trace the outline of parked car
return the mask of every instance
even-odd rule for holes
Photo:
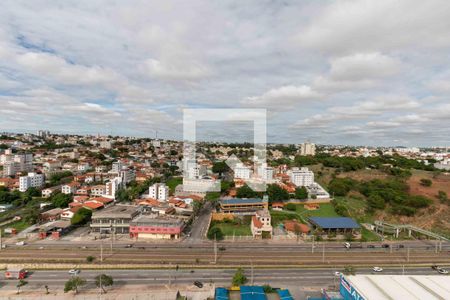
[[[440,268],[437,270],[439,274],[441,274],[445,275],[449,273],[449,271],[445,269],[441,268]]]
[[[17,241],[15,245],[19,246],[23,246],[26,245],[26,242],[24,241],[19,241],[18,243]]]
[[[132,244],[129,244],[125,245],[125,248],[131,248],[134,246]]]
[[[77,269],[72,269],[67,272],[71,275],[78,275],[81,271]]]
[[[367,245],[367,248],[375,248],[375,245]]]
[[[388,248],[391,246],[388,244],[382,244],[382,248]]]
[[[437,265],[433,265],[430,267],[434,270],[437,270],[441,268]]]
[[[402,244],[400,244],[399,243],[398,248],[404,248],[404,245]]]
[[[203,287],[203,283],[202,283],[199,281],[194,281],[194,285],[198,287],[198,288],[202,288]]]
[[[381,272],[384,270],[380,267],[373,267],[373,271],[376,272]]]

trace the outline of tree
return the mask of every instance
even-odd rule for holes
[[[92,212],[91,210],[86,208],[82,207],[74,214],[71,220],[71,224],[74,225],[81,225],[85,224],[91,220]]]
[[[272,184],[267,186],[267,193],[271,202],[278,201],[288,200],[289,198],[289,194],[286,190],[282,188],[277,184]]]
[[[66,194],[60,193],[60,192],[51,196],[51,200],[53,204],[55,207],[64,208],[68,207],[68,205],[72,200],[71,196]]]
[[[432,180],[424,178],[423,177],[420,181],[420,184],[425,187],[430,187],[432,184]]]
[[[245,185],[237,189],[237,191],[236,196],[239,198],[254,198],[258,196],[258,193],[257,193],[251,189],[248,185]]]
[[[112,286],[114,282],[112,277],[105,274],[102,274],[95,277],[95,283],[98,288],[101,288],[102,292],[106,293],[105,287]]]
[[[86,260],[88,263],[92,263],[95,259],[95,257],[93,256],[88,256],[87,255]]]
[[[352,266],[346,266],[344,269],[343,273],[346,275],[355,275],[355,268]]]
[[[219,227],[214,227],[213,225],[208,231],[207,235],[208,239],[213,240],[222,240],[224,237],[224,235],[222,231]]]
[[[368,199],[368,204],[371,208],[376,209],[384,209],[385,207],[385,201],[380,195],[376,194],[371,194]]]
[[[213,173],[218,173],[221,177],[222,175],[222,174],[228,170],[228,166],[227,165],[224,161],[214,162],[212,169]]]
[[[247,281],[247,279],[242,268],[238,268],[232,279],[232,285],[235,286],[239,286],[245,284]]]
[[[306,188],[307,187],[302,186],[301,188],[297,187],[295,191],[295,198],[301,200],[307,199],[308,197],[308,192]]]
[[[444,204],[448,202],[448,196],[446,192],[440,190],[439,192],[438,190],[438,194],[437,196],[440,202],[440,203]]]
[[[28,282],[23,279],[20,279],[16,286],[17,288],[17,294],[20,294],[20,291],[21,287],[22,287],[28,284]]]
[[[71,278],[65,283],[64,292],[66,293],[70,291],[74,291],[76,295],[78,292],[78,288],[86,284],[86,280],[78,276],[75,276]]]

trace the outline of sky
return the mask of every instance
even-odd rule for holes
[[[272,1],[259,0],[251,1],[120,1],[80,0],[76,1],[4,0],[0,12],[0,131],[34,132],[41,129],[62,133],[126,135],[144,137],[182,138],[183,109],[226,108],[267,109],[267,141],[277,143],[300,143],[306,140],[321,144],[432,146],[450,146],[450,0]],[[244,141],[251,138],[252,124],[247,122],[207,122],[207,127],[198,124],[199,139],[231,141]]]

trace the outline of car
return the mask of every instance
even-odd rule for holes
[[[134,246],[132,244],[129,244],[125,245],[125,248],[131,248]]]
[[[338,271],[335,271],[334,274],[334,276],[339,277],[343,274],[342,273]]]
[[[367,248],[375,248],[375,246],[373,245],[367,245]]]
[[[26,242],[24,241],[19,241],[18,243],[17,241],[15,245],[19,246],[23,246],[26,245]]]
[[[67,272],[71,275],[78,275],[81,271],[77,269],[72,269]]]
[[[373,271],[376,272],[381,272],[384,270],[380,267],[373,267]]]
[[[344,247],[348,249],[351,248],[351,244],[349,242],[345,242],[344,245]]]
[[[388,248],[391,246],[388,244],[382,244],[382,248]]]
[[[219,249],[219,251],[224,251],[227,249],[223,246],[221,246],[217,249]]]
[[[437,265],[433,265],[430,267],[434,270],[437,270],[441,268]]]
[[[445,269],[441,268],[440,268],[437,270],[439,274],[443,274],[444,275],[449,274],[449,271]]]
[[[404,248],[404,245],[402,244],[400,244],[399,243],[398,248]]]
[[[202,283],[199,281],[194,281],[194,283],[193,284],[199,288],[202,288],[203,287],[203,283]]]

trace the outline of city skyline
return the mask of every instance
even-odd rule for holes
[[[443,1],[360,1],[298,2],[273,3],[256,1],[243,5],[231,2],[226,4],[197,2],[142,3],[131,5],[80,1],[75,4],[53,4],[44,0],[38,5],[15,1],[7,1],[1,13],[0,30],[0,128],[5,131],[34,131],[40,128],[62,133],[105,134],[153,137],[156,129],[163,138],[181,140],[183,108],[266,108],[268,113],[267,127],[268,141],[278,143],[300,143],[308,139],[319,144],[339,144],[379,146],[445,146],[450,144],[450,106],[447,101],[450,91],[449,59],[447,54],[450,47],[448,36],[450,25],[446,12],[450,3]],[[209,124],[204,133],[206,140],[247,141],[249,134],[247,124],[219,124]]]

